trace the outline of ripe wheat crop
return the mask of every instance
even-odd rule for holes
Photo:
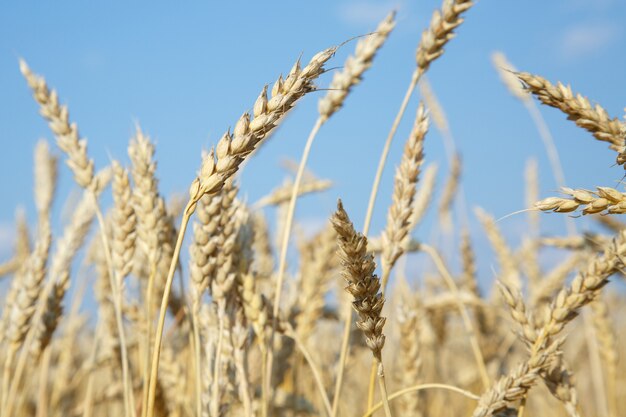
[[[18,214],[13,255],[0,264],[0,274],[7,282],[0,323],[0,417],[84,417],[357,416],[588,416],[617,417],[626,415],[624,349],[626,296],[610,282],[625,279],[626,225],[617,216],[626,213],[626,193],[614,184],[587,190],[563,183],[559,157],[536,104],[548,105],[617,153],[617,166],[626,163],[626,123],[564,84],[515,69],[500,52],[492,57],[506,89],[527,108],[538,125],[562,196],[540,196],[535,162],[528,163],[526,201],[528,236],[518,248],[507,242],[500,223],[484,209],[468,210],[462,184],[468,175],[445,115],[425,77],[446,55],[445,49],[480,10],[472,0],[445,0],[416,41],[415,70],[382,148],[378,168],[355,162],[375,175],[368,205],[352,208],[338,199],[336,211],[322,214],[328,222],[310,238],[299,232],[295,210],[300,196],[311,193],[330,193],[335,179],[320,179],[306,169],[309,153],[328,120],[340,117],[352,91],[367,83],[367,73],[397,26],[395,13],[388,14],[371,33],[297,61],[271,85],[259,86],[260,94],[248,103],[248,109],[202,157],[196,178],[191,178],[184,201],[172,201],[160,191],[154,142],[138,126],[128,144],[129,165],[113,159],[107,167],[96,167],[85,140],[62,98],[24,59],[18,65],[55,142],[40,141],[34,151],[34,202],[38,220],[31,226]],[[319,96],[317,119],[308,136],[295,176],[252,204],[240,194],[238,173],[301,101],[310,99]],[[380,183],[397,129],[411,100],[418,106],[407,138],[395,174],[384,230],[377,236],[369,232]],[[57,197],[57,171],[69,168],[82,195],[66,225],[57,232],[50,206]],[[440,130],[448,151],[449,178],[444,182],[437,179],[437,165],[424,150],[431,128]],[[455,224],[455,218],[471,218],[481,225],[492,252],[477,252],[466,224]],[[419,229],[431,206],[438,210],[436,231],[453,245],[444,249]],[[569,214],[567,237],[542,233],[542,218],[558,219]],[[417,253],[433,267],[421,277],[406,264],[406,256]],[[481,279],[476,258],[493,254],[494,279]],[[603,233],[579,232],[576,221],[593,216]],[[81,309],[81,291],[92,282],[96,305]],[[542,252],[564,251],[563,260],[546,266],[538,261]],[[337,49],[357,46],[345,63],[336,62]],[[275,230],[270,230],[265,215],[270,208],[280,214]],[[354,225],[355,213],[366,215],[364,225]],[[335,71],[328,86],[322,74]]]

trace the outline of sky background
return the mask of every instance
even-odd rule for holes
[[[397,10],[397,26],[359,86],[349,95],[344,107],[322,128],[312,151],[309,168],[320,177],[334,180],[334,187],[325,193],[301,199],[296,216],[306,230],[314,230],[326,221],[340,196],[358,228],[362,225],[370,189],[383,143],[414,69],[416,45],[439,1],[343,1],[187,2],[176,5],[168,2],[3,2],[0,6],[0,191],[0,260],[10,256],[15,208],[21,205],[32,222],[35,218],[32,190],[32,151],[38,138],[53,139],[17,67],[21,56],[56,89],[89,145],[88,152],[100,168],[113,158],[128,162],[126,148],[136,122],[156,143],[161,193],[185,193],[199,166],[201,150],[209,148],[252,105],[262,87],[288,71],[301,53],[305,62],[318,51],[372,31],[391,9]],[[481,0],[472,8],[442,57],[433,64],[427,75],[446,113],[464,163],[463,184],[469,208],[480,205],[497,218],[524,208],[524,165],[530,157],[538,158],[542,198],[557,192],[538,133],[524,107],[505,90],[489,58],[495,50],[503,51],[520,70],[536,73],[552,81],[561,80],[607,109],[610,115],[621,117],[626,103],[624,83],[626,2],[615,0],[565,0],[516,2],[503,0]],[[287,157],[298,161],[307,135],[317,116],[317,102],[324,92],[307,95],[273,137],[249,163],[240,177],[241,193],[252,203],[280,184],[288,174],[280,165]],[[625,172],[614,164],[614,153],[570,122],[557,109],[540,108],[553,134],[570,187],[615,186]],[[376,233],[384,227],[394,175],[420,96],[415,93],[394,142],[381,187],[372,230]],[[440,191],[448,170],[441,136],[433,127],[426,139],[426,163],[438,162]],[[59,225],[67,196],[77,189],[66,166],[62,166],[54,216]],[[516,244],[526,229],[526,216],[519,214],[499,223],[512,244]],[[468,214],[483,260],[483,274],[489,275],[492,259],[472,212]],[[548,233],[564,233],[562,214],[541,217]],[[356,43],[351,42],[342,47],[328,66],[339,68]],[[425,240],[435,219],[432,213],[415,236]],[[321,76],[318,86],[327,87],[332,75]],[[581,229],[591,227],[587,219],[575,219]]]

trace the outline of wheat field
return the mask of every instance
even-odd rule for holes
[[[19,212],[15,220],[16,235],[11,256],[0,263],[0,275],[5,283],[0,306],[0,417],[65,417],[372,416],[517,416],[618,417],[626,414],[624,347],[626,299],[622,286],[626,253],[626,196],[618,182],[626,165],[626,123],[566,83],[516,69],[500,51],[491,56],[502,85],[528,112],[538,128],[558,191],[542,196],[536,160],[528,161],[525,173],[524,210],[509,215],[524,219],[525,237],[517,248],[511,245],[501,227],[507,222],[481,207],[469,207],[463,185],[467,172],[444,111],[426,77],[447,56],[446,48],[480,10],[473,0],[444,0],[418,38],[411,78],[394,119],[386,121],[378,164],[361,165],[374,177],[368,202],[352,207],[339,194],[334,211],[322,214],[325,224],[311,235],[304,233],[295,212],[302,195],[331,192],[334,180],[322,179],[307,169],[312,148],[329,120],[339,119],[352,91],[367,83],[367,71],[378,63],[377,55],[400,25],[411,24],[391,11],[371,32],[298,58],[290,68],[276,68],[276,79],[240,107],[247,110],[206,150],[197,149],[202,160],[182,197],[165,195],[159,188],[155,143],[138,123],[126,149],[129,163],[112,158],[106,166],[95,166],[88,143],[59,91],[23,59],[16,63],[55,141],[40,140],[33,151],[35,223],[29,224]],[[246,165],[289,118],[290,111],[304,101],[317,100],[318,105],[299,160],[290,164],[293,177],[256,202],[249,202],[239,190],[239,172],[255,168]],[[612,183],[591,189],[565,182],[561,159],[539,107],[584,130],[590,141],[604,142],[613,153]],[[437,164],[423,150],[434,129],[446,143],[449,172],[437,182]],[[59,171],[69,170],[81,196],[59,196]],[[71,215],[57,228],[51,208],[55,200],[68,198]],[[477,220],[491,250],[478,252],[466,218]],[[376,204],[385,213],[382,233],[371,233]],[[390,196],[380,196],[385,171],[394,171]],[[398,140],[404,144],[396,167],[386,160]],[[564,222],[568,233],[556,235],[543,230],[551,222]],[[430,236],[420,229],[429,211],[436,213]],[[493,271],[478,271],[479,257],[487,256]],[[403,119],[412,125],[406,138],[396,134]],[[94,305],[82,306],[85,292],[94,291]],[[597,225],[592,233],[578,224],[589,218]],[[337,62],[337,51],[352,49],[345,62]],[[277,219],[266,218],[268,206],[277,212]],[[545,253],[560,253],[547,265]],[[419,102],[416,112],[408,111],[411,102]],[[416,258],[430,267],[415,268]]]

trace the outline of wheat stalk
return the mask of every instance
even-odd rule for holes
[[[189,190],[189,201],[185,208],[164,289],[153,352],[147,400],[144,417],[153,417],[157,383],[159,358],[167,305],[175,269],[186,228],[189,220],[195,209],[198,202],[203,195],[216,193],[223,187],[226,180],[233,176],[243,161],[279,122],[298,100],[308,93],[315,90],[314,81],[323,71],[324,64],[334,55],[337,48],[333,47],[316,54],[304,68],[300,67],[299,61],[294,65],[286,78],[279,77],[272,89],[272,98],[268,101],[266,86],[262,91],[253,107],[253,119],[246,113],[237,121],[232,134],[228,132],[223,135],[216,147],[214,156],[210,153],[203,160],[199,175],[192,183]]]

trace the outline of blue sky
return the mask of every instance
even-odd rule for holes
[[[397,9],[397,27],[362,82],[349,97],[344,108],[323,127],[314,146],[309,166],[318,176],[335,180],[335,186],[324,194],[302,199],[297,216],[307,228],[321,224],[332,211],[337,197],[342,197],[356,224],[361,225],[370,188],[383,142],[413,71],[416,45],[439,1],[344,1],[292,2],[185,2],[183,6],[164,2],[3,2],[0,6],[0,135],[3,151],[0,155],[0,257],[8,256],[15,206],[24,206],[30,219],[35,219],[32,198],[32,149],[39,138],[53,139],[18,70],[18,57],[24,57],[34,71],[44,75],[70,109],[71,118],[89,142],[89,153],[102,168],[112,157],[127,162],[126,147],[137,121],[157,144],[158,171],[162,193],[185,192],[199,165],[201,150],[210,147],[253,103],[264,84],[273,82],[281,72],[286,73],[300,53],[306,59],[320,50],[373,30],[390,9]],[[538,134],[523,106],[507,93],[490,62],[491,52],[502,50],[519,69],[571,84],[575,90],[602,104],[614,116],[623,116],[624,90],[626,3],[615,0],[479,1],[471,10],[444,54],[429,70],[429,79],[445,111],[464,161],[464,185],[469,207],[480,205],[498,217],[524,208],[523,171],[527,158],[538,157],[543,196],[554,195],[556,188]],[[553,109],[543,107],[542,111],[554,136],[569,186],[584,188],[615,185],[624,171],[613,165],[614,154]],[[279,165],[286,158],[298,159],[308,132],[315,120],[319,93],[308,96],[246,168],[240,179],[243,194],[253,202],[281,183],[287,173]],[[395,169],[419,99],[415,94],[396,138],[384,177],[372,230],[379,231],[384,225]],[[443,185],[447,168],[440,134],[433,128],[426,139],[426,161],[440,164],[439,182]],[[59,220],[66,197],[76,188],[66,167],[62,167],[55,216]],[[523,214],[501,222],[501,227],[514,242],[525,228]],[[329,66],[339,68],[354,46],[354,41],[341,48]],[[563,232],[562,219],[555,214],[541,217],[553,232]],[[322,88],[330,83],[330,73],[318,81]]]

